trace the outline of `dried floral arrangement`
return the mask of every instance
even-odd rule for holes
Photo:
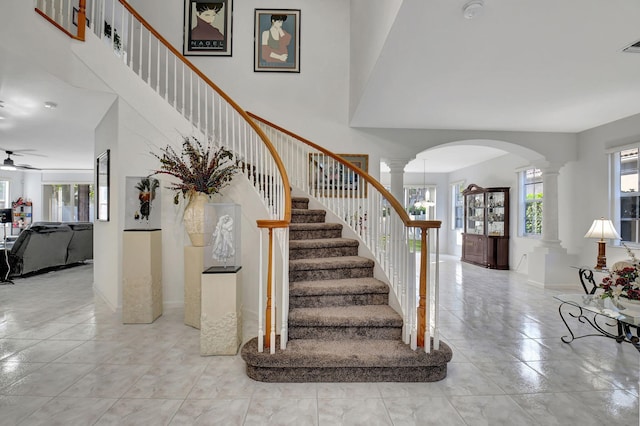
[[[172,184],[166,188],[175,191],[174,203],[178,205],[180,193],[185,198],[189,198],[196,193],[203,193],[209,195],[215,194],[230,183],[234,175],[239,171],[240,167],[233,161],[234,157],[232,152],[223,147],[215,148],[211,142],[205,145],[193,137],[184,137],[181,152],[177,152],[169,145],[160,149],[161,154],[152,153],[161,163],[160,169],[153,172],[152,175],[165,174],[178,178],[180,182]]]

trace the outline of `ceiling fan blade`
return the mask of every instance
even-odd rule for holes
[[[41,170],[41,169],[24,164],[17,164],[14,166],[18,169],[27,170]]]
[[[38,150],[34,149],[8,149],[1,147],[0,148],[0,149],[9,155],[16,156],[30,155],[33,156],[46,157],[46,155],[40,154],[33,152]]]

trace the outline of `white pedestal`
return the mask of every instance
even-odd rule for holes
[[[204,247],[184,246],[184,324],[200,330],[201,306],[201,276],[204,269]]]
[[[210,268],[201,275],[202,288],[201,289],[200,354],[204,356],[209,355],[236,355],[242,340],[241,304],[241,276],[240,267],[231,267],[227,273],[220,268]]]
[[[139,231],[125,231],[123,235],[123,288],[122,317],[123,323],[151,323],[162,314],[162,239],[161,230],[149,230]]]

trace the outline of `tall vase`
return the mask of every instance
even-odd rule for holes
[[[210,232],[207,232],[208,227],[205,218],[205,206],[209,201],[209,196],[204,193],[196,193],[190,197],[189,202],[184,211],[184,221],[186,230],[193,246],[200,247],[205,246],[210,238]]]

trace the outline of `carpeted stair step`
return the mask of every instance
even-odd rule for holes
[[[331,238],[327,239],[291,240],[289,244],[289,259],[292,260],[308,258],[337,257],[346,256],[357,256],[359,244],[357,240],[344,238]]]
[[[374,261],[363,257],[355,256],[346,256],[342,257],[337,257],[310,259],[289,260],[289,282],[306,281],[324,280],[348,278],[354,278],[373,277],[373,273]]]
[[[331,340],[354,339],[401,339],[403,319],[391,308],[387,305],[365,305],[363,306],[346,306],[315,308],[295,308],[289,310],[289,339],[310,339]]]
[[[389,287],[384,283],[372,277],[366,278],[358,278],[333,280],[303,281],[290,283],[289,294],[289,309],[317,307],[363,305],[384,305],[388,304]]]
[[[276,353],[270,354],[268,349],[263,352],[258,352],[256,337],[243,346],[241,355],[247,366],[247,375],[252,379],[265,382],[431,382],[445,379],[447,371],[447,363],[452,359],[452,350],[441,341],[439,349],[427,354],[421,349],[413,350],[399,340],[343,340],[331,341],[315,339],[289,341],[285,350],[280,349],[279,341],[276,341]]]
[[[335,223],[291,223],[289,227],[289,239],[292,240],[316,239],[333,238],[342,238],[342,225]]]
[[[298,209],[292,209],[291,223],[324,223],[325,221],[326,211],[324,210]]]
[[[308,209],[309,198],[301,197],[292,197],[292,204],[291,208],[294,209]]]

